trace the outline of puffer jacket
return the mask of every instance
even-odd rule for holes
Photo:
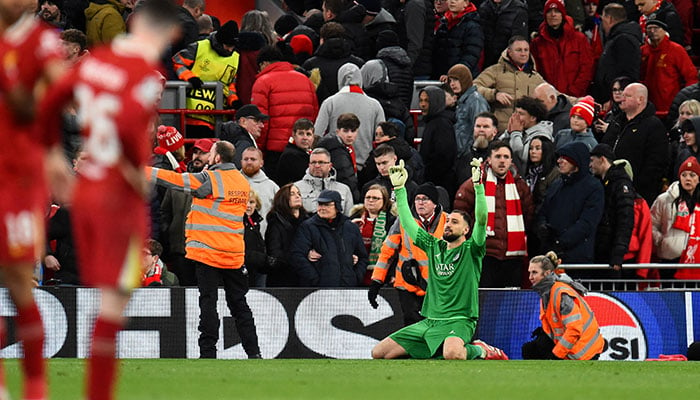
[[[398,85],[398,97],[405,107],[410,108],[413,95],[414,78],[413,77],[411,60],[405,50],[398,46],[392,46],[381,49],[377,53],[377,58],[383,61],[387,69],[390,82]]]
[[[551,84],[559,91],[575,97],[582,97],[587,93],[594,71],[592,49],[585,35],[574,28],[571,24],[571,20],[565,18],[563,22],[563,34],[561,38],[556,39],[551,36],[548,30],[548,25],[544,21],[539,28],[539,35],[531,41],[531,51],[539,71],[545,80]]]
[[[488,101],[499,122],[499,132],[504,131],[507,127],[508,121],[511,115],[514,111],[514,104],[516,100],[524,96],[532,96],[536,86],[544,82],[543,78],[535,69],[535,65],[534,61],[531,57],[529,62],[521,69],[517,68],[508,58],[506,49],[502,53],[497,64],[491,66],[485,69],[474,81],[480,94]],[[512,105],[508,106],[502,104],[496,101],[496,92],[502,92],[510,94],[514,99]]]
[[[456,109],[456,122],[454,126],[456,142],[458,149],[457,157],[464,157],[469,153],[474,141],[473,130],[476,116],[482,112],[489,111],[490,109],[488,104],[481,94],[478,93],[476,86],[472,86],[465,90],[463,94],[458,98]]]
[[[363,24],[363,20],[366,15],[366,10],[364,6],[355,2],[352,6],[339,14],[333,21],[341,24],[345,29],[346,34],[353,44],[351,52],[355,55],[364,60],[368,60],[374,56],[373,48],[370,44],[369,36]]]
[[[634,201],[636,196],[629,176],[625,170],[625,166],[621,164],[615,164],[609,168],[602,181],[605,189],[605,205],[603,214],[596,233],[596,262],[605,263],[612,265],[622,265],[624,257],[630,246],[630,240],[634,226]]]
[[[528,6],[524,0],[502,0],[498,5],[492,0],[484,0],[479,7],[480,20],[484,35],[484,66],[489,66],[495,64],[498,60],[502,51],[507,48],[508,42],[511,37],[517,35],[528,37]]]
[[[314,121],[318,112],[318,104],[313,83],[304,75],[294,70],[294,66],[288,62],[276,62],[269,65],[258,74],[252,89],[251,103],[257,105],[262,113],[269,115],[270,119],[262,130],[261,135],[257,140],[259,148],[264,151],[282,152],[288,142],[295,121],[301,118],[305,118]]]
[[[442,56],[433,58],[433,78],[438,78],[442,75],[445,75],[450,67],[459,63],[466,65],[469,69],[473,76],[477,76],[479,72],[479,67],[478,63],[484,46],[484,37],[480,22],[479,14],[474,6],[474,11],[466,13],[457,24],[448,30],[447,18],[443,16],[435,35],[435,47],[436,53]]]
[[[325,178],[318,178],[310,175],[308,169],[302,179],[294,183],[300,191],[302,198],[302,204],[305,210],[309,212],[315,212],[317,208],[317,199],[321,191],[327,189],[337,191],[341,195],[343,211],[348,216],[353,204],[353,200],[352,193],[348,186],[337,181],[335,169],[331,168],[329,176]]]
[[[674,228],[673,225],[677,211],[677,206],[676,201],[679,197],[681,188],[679,182],[675,181],[669,187],[666,192],[659,195],[654,202],[650,210],[652,219],[652,228],[654,251],[657,257],[666,260],[671,260],[679,258],[686,246],[688,239],[688,232]]]
[[[425,180],[433,183],[437,186],[443,186],[448,192],[452,198],[456,189],[455,163],[457,149],[454,131],[454,115],[445,109],[445,96],[443,90],[434,86],[429,86],[423,89],[428,95],[430,104],[428,114],[424,116],[425,126],[423,133],[423,138],[420,148],[420,154],[425,164]]]
[[[120,0],[93,0],[85,10],[86,24],[86,33],[88,44],[91,47],[96,45],[108,43],[118,35],[126,32],[126,25],[122,15],[126,7]]]

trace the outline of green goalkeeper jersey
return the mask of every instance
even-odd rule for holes
[[[436,238],[420,228],[413,218],[407,202],[405,189],[396,190],[397,202],[400,220],[406,231],[417,246],[425,251],[428,257],[429,265],[429,274],[427,282],[427,288],[421,312],[424,317],[437,320],[466,319],[476,322],[479,314],[478,289],[482,267],[482,262],[485,252],[487,209],[483,184],[475,185],[475,221],[472,231],[472,236],[455,249],[448,249],[446,240]]]

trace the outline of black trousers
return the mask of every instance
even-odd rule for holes
[[[252,313],[247,303],[245,296],[248,290],[248,278],[244,269],[229,269],[215,268],[200,262],[195,262],[199,295],[200,319],[198,328],[200,332],[199,343],[201,358],[216,358],[216,344],[219,338],[219,330],[220,322],[217,310],[218,292],[219,283],[223,282],[225,293],[226,302],[235,321],[236,328],[241,339],[242,345],[249,358],[257,358],[260,354],[256,329]]]
[[[479,288],[494,288],[517,287],[521,287],[522,278],[523,276],[524,260],[520,257],[511,259],[501,260],[488,256],[484,256],[482,264],[482,270]]]
[[[399,295],[399,299],[402,310],[404,326],[407,326],[420,321],[425,318],[420,313],[422,306],[424,297],[415,294],[406,290],[397,289]]]

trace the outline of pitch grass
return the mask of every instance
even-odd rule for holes
[[[201,399],[205,400],[234,399],[417,399],[425,400],[440,399],[588,399],[682,399],[687,400],[700,398],[700,362],[576,362],[554,361],[473,361],[401,360],[396,361],[305,359],[267,360],[174,360],[170,359],[142,360],[121,360],[117,398],[122,400],[157,399]],[[51,359],[50,364],[50,393],[53,400],[83,399],[84,361],[73,359]],[[8,384],[13,399],[19,399],[19,364],[17,360],[4,360]]]

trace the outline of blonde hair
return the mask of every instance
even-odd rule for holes
[[[679,118],[676,120],[675,127],[679,127],[680,114],[681,110],[683,107],[687,107],[689,109],[693,116],[700,116],[700,101],[699,101],[695,99],[688,99],[681,103],[678,109]]]
[[[548,251],[545,255],[541,255],[533,257],[529,262],[535,264],[540,264],[544,272],[545,271],[554,271],[558,266],[561,262],[557,255],[554,251]]]
[[[260,211],[262,204],[262,203],[259,196],[256,191],[251,189],[249,193],[249,200],[252,199],[255,201],[256,205],[255,209],[258,211]]]
[[[263,35],[268,45],[274,46],[277,41],[277,35],[270,20],[269,15],[266,11],[254,10],[250,10],[244,14],[242,18],[240,32],[257,32]]]

